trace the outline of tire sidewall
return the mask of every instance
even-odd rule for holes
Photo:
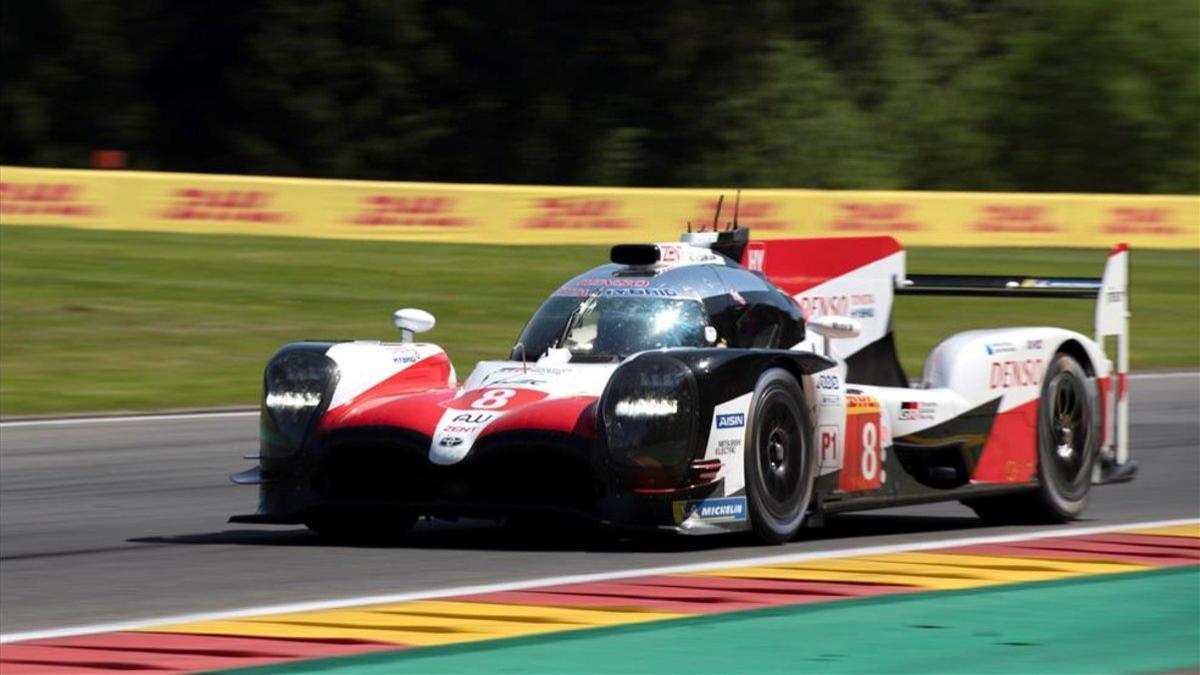
[[[1054,515],[1063,520],[1069,520],[1077,517],[1086,509],[1090,488],[1092,471],[1099,454],[1101,426],[1100,421],[1099,396],[1094,379],[1089,376],[1075,358],[1060,352],[1052,360],[1045,375],[1038,407],[1037,432],[1038,470],[1041,496],[1045,504]],[[1050,473],[1056,471],[1055,442],[1048,434],[1053,413],[1054,399],[1049,395],[1051,382],[1061,373],[1066,373],[1081,383],[1084,394],[1086,413],[1087,442],[1083,450],[1084,458],[1080,473],[1084,477],[1080,486],[1071,491],[1064,491]]]
[[[794,375],[781,368],[770,368],[759,377],[749,409],[744,442],[744,457],[748,510],[752,528],[760,538],[773,543],[781,543],[792,539],[803,523],[812,494],[817,455],[813,452],[812,427],[802,390]],[[758,455],[762,450],[759,446],[759,427],[765,402],[784,394],[790,399],[801,435],[803,457],[799,477],[799,496],[783,518],[773,515],[764,503],[763,492],[766,488]]]

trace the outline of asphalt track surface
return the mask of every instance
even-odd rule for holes
[[[257,452],[257,419],[249,414],[0,425],[0,634],[192,613],[217,612],[246,607],[396,593],[772,555],[1022,532],[1038,528],[986,527],[958,504],[938,504],[844,515],[782,547],[756,545],[745,536],[622,540],[593,536],[567,536],[557,531],[515,531],[480,522],[423,523],[400,544],[389,547],[361,547],[327,544],[299,527],[270,528],[226,524],[228,515],[253,511],[256,490],[229,484],[226,474],[253,464],[240,456]],[[1200,373],[1139,378],[1131,381],[1133,452],[1142,469],[1136,482],[1097,488],[1082,527],[1200,517]]]

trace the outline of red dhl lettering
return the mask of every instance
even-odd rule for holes
[[[93,205],[80,202],[83,190],[79,185],[56,183],[22,183],[0,182],[0,213],[11,216],[32,215],[45,216],[84,217],[97,216],[101,210]]]
[[[619,205],[618,200],[606,199],[585,199],[547,198],[535,200],[534,205],[541,212],[524,222],[522,227],[533,229],[623,229],[631,226],[627,220],[617,217]]]
[[[743,200],[738,206],[739,223],[742,218],[764,218],[775,214],[779,208],[777,203],[768,201],[759,201]],[[701,212],[707,212],[710,216],[716,212],[718,201],[712,200],[701,203]],[[725,202],[722,207],[722,215],[732,218],[732,204]]]
[[[377,194],[367,196],[362,200],[365,210],[350,217],[349,222],[354,225],[371,226],[421,227],[463,227],[469,224],[467,219],[453,215],[458,200],[450,197],[432,196],[403,196]]]
[[[1101,231],[1107,234],[1119,234],[1176,235],[1182,233],[1182,229],[1168,223],[1170,216],[1170,210],[1165,208],[1151,208],[1124,207],[1108,209],[1111,220],[1101,225]]]
[[[1049,214],[1046,207],[1034,205],[986,205],[981,208],[982,218],[972,225],[972,229],[983,232],[1040,233],[1060,232],[1062,228],[1043,219]]]
[[[1021,360],[1009,360],[992,362],[990,367],[989,388],[994,389],[1034,386],[1040,385],[1044,361],[1040,357]]]
[[[31,202],[72,201],[80,191],[79,186],[68,184],[16,183],[0,182],[0,199]]]
[[[417,214],[447,213],[451,211],[455,204],[455,200],[448,197],[406,197],[383,195],[372,195],[363,200],[369,205],[380,211]]]
[[[780,204],[773,201],[751,200],[744,199],[738,207],[738,219],[741,226],[748,227],[761,231],[781,230],[786,229],[787,223],[779,218]],[[697,210],[690,220],[693,224],[704,223],[710,223],[717,208],[718,200],[705,200],[697,203]],[[723,220],[730,221],[733,217],[733,205],[727,199],[722,206],[721,216]],[[682,222],[679,226],[684,227],[687,222]]]
[[[834,230],[851,231],[917,231],[924,228],[918,223],[908,218],[911,206],[901,203],[869,203],[850,202],[837,204],[839,215],[833,222],[831,226]]]
[[[611,214],[616,211],[617,205],[614,200],[600,199],[593,200],[585,199],[578,200],[554,198],[538,200],[538,208],[553,215],[564,217],[597,217]]]
[[[271,194],[265,191],[249,190],[219,190],[196,188],[181,188],[172,192],[175,202],[160,214],[162,218],[170,220],[194,220],[272,223],[282,222],[288,219],[285,213],[265,210],[271,199]]]
[[[186,188],[178,190],[174,193],[176,200],[192,207],[227,208],[239,208],[243,209],[258,208],[266,205],[269,196],[266,192],[256,191],[233,190],[229,191]]]

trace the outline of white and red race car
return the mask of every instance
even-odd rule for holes
[[[1082,513],[1092,484],[1132,478],[1128,436],[1128,250],[1113,248],[1101,279],[909,275],[902,247],[891,237],[750,241],[747,229],[690,233],[677,243],[617,245],[608,263],[566,282],[533,314],[508,359],[481,362],[461,385],[445,352],[434,344],[412,342],[412,334],[433,328],[433,317],[416,309],[395,312],[404,341],[298,342],[281,347],[265,369],[259,466],[232,476],[235,482],[260,485],[258,512],[232,518],[235,522],[302,523],[319,532],[353,536],[400,533],[421,516],[509,518],[566,515],[620,528],[662,530],[693,534],[751,530],[765,541],[783,542],[824,514],[940,500],[960,500],[989,520],[1068,520]],[[892,316],[896,294],[1084,298],[1096,301],[1094,337],[1055,327],[994,328],[954,334],[934,348],[916,385],[902,372],[893,343]],[[1101,347],[1115,337],[1116,363]]]

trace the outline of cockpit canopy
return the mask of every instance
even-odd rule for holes
[[[553,348],[567,350],[572,361],[619,361],[640,351],[688,347],[789,348],[804,339],[803,319],[796,302],[763,277],[706,251],[689,251],[685,246],[677,263],[609,264],[594,269],[564,284],[539,308],[523,330],[510,359],[537,360]],[[657,247],[660,252],[673,250],[669,245]]]
[[[704,306],[700,299],[610,295],[598,290],[585,297],[553,296],[539,308],[520,336],[520,341],[530,358],[536,358],[552,347],[568,349],[574,360],[618,360],[641,351],[675,347],[699,347],[712,346],[706,338],[707,319]]]

